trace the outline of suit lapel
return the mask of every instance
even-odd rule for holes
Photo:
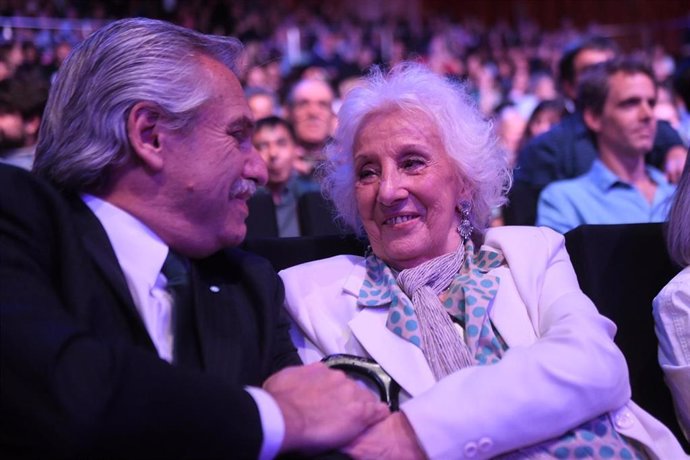
[[[148,344],[151,348],[155,349],[132,298],[124,275],[106,233],[99,220],[79,197],[70,197],[68,201],[72,209],[77,227],[81,232],[81,239],[85,249],[104,280],[111,288],[112,292],[123,308],[130,324],[134,325],[134,334],[138,342]]]
[[[200,364],[205,373],[216,376],[227,382],[249,382],[243,374],[248,367],[259,373],[261,366],[256,338],[259,337],[259,331],[251,328],[256,328],[256,321],[245,317],[254,310],[245,306],[246,295],[232,280],[232,268],[225,262],[223,271],[217,268],[218,261],[209,260],[192,266],[192,280],[194,304],[194,330]],[[252,347],[245,346],[245,337],[253,337]]]
[[[393,333],[385,325],[388,313],[388,308],[363,308],[348,323],[354,335],[362,346],[373,359],[383,367],[390,376],[398,382],[403,389],[413,396],[419,394],[432,386],[436,382],[420,348]],[[357,297],[366,273],[364,265],[358,265],[346,280],[343,287],[344,294]]]

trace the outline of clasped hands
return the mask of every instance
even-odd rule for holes
[[[286,368],[267,379],[262,388],[273,396],[282,411],[285,423],[285,436],[280,452],[297,452],[308,455],[339,449],[356,459],[424,459],[425,455],[406,416],[401,412],[390,413],[389,408],[370,391],[345,375],[343,371],[330,369],[320,362],[303,366]]]

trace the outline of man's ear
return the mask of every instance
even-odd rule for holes
[[[157,105],[146,101],[142,101],[135,104],[130,111],[127,120],[127,133],[134,155],[147,167],[155,171],[160,171],[163,166],[164,159],[162,151],[160,138],[162,129],[160,110]]]
[[[583,112],[583,118],[584,122],[588,129],[589,129],[595,133],[599,133],[601,129],[601,116],[596,114],[590,109],[585,109]]]

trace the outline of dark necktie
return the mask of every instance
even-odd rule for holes
[[[172,297],[172,311],[174,338],[173,353],[173,362],[179,365],[199,367],[195,329],[194,312],[192,304],[192,293],[189,269],[189,262],[182,256],[174,251],[170,250],[161,270],[168,280],[166,288]]]

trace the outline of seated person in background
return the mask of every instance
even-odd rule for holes
[[[527,121],[516,107],[512,104],[506,104],[496,110],[495,121],[496,131],[500,143],[508,155],[509,167],[514,167],[518,150],[522,136],[525,130]]]
[[[509,194],[509,202],[504,213],[506,225],[535,225],[538,197],[543,188],[553,181],[577,177],[589,171],[598,154],[598,150],[584,122],[580,108],[575,112],[563,118],[561,122],[542,135],[535,138],[519,151],[514,176],[514,183]],[[588,37],[565,52],[559,64],[559,69],[561,84],[566,97],[574,100],[582,73],[587,67],[618,56],[618,48],[612,40],[601,37]],[[680,135],[666,122],[659,122],[651,151],[647,158],[647,162],[664,171],[671,182],[676,181],[680,175],[687,153]]]
[[[235,71],[242,44],[233,38],[206,35],[157,20],[126,19],[107,24],[78,45],[61,66],[50,93],[39,136],[34,167],[35,176],[15,167],[0,164],[0,414],[0,455],[4,458],[271,458],[278,452],[316,453],[341,446],[389,413],[387,408],[368,391],[325,366],[285,367],[301,363],[289,336],[287,319],[281,313],[284,289],[268,261],[233,248],[245,237],[246,202],[256,185],[266,182],[266,166],[251,145],[252,117]]]
[[[17,77],[0,82],[0,163],[7,163],[30,170],[33,163],[38,130],[47,99],[48,89],[48,82],[38,77],[31,77],[27,75],[21,78]]]
[[[653,458],[683,458],[681,446],[666,428],[631,402],[625,359],[612,340],[615,328],[580,290],[561,236],[549,229],[529,227],[486,228],[492,208],[503,203],[510,176],[506,155],[463,87],[412,63],[394,68],[389,75],[374,70],[362,86],[347,94],[339,113],[339,126],[327,154],[328,175],[323,183],[346,223],[369,239],[372,251],[365,257],[342,255],[293,267],[280,272],[286,288],[286,307],[294,321],[293,339],[304,361],[316,361],[329,354],[346,353],[373,358],[400,384],[407,399],[397,411],[365,433],[345,450],[357,458],[560,458],[588,456],[630,458],[647,455]]]
[[[264,189],[259,189],[258,193],[270,193],[275,206],[276,218],[280,237],[300,236],[300,231],[297,210],[298,198],[307,191],[320,191],[320,186],[316,182],[301,177],[294,168],[294,163],[297,158],[297,149],[293,128],[287,121],[279,117],[273,116],[260,119],[256,123],[252,141],[255,147],[265,162],[268,170],[268,179]]]
[[[675,186],[669,182],[662,172],[646,164],[645,157],[651,150],[657,126],[654,110],[657,94],[657,84],[650,67],[640,61],[627,58],[617,58],[593,66],[586,70],[581,79],[578,96],[578,106],[582,111],[584,120],[596,143],[599,155],[587,173],[577,178],[553,182],[543,190],[538,201],[537,223],[563,233],[582,224],[611,224],[660,222],[666,219]]]
[[[326,80],[313,78],[304,78],[296,83],[291,89],[287,98],[287,118],[294,128],[296,141],[300,149],[300,154],[295,164],[297,171],[306,178],[313,179],[316,166],[323,160],[325,146],[330,139],[336,123],[336,118],[333,108],[335,95],[331,86]]]
[[[678,421],[686,437],[690,441],[690,163],[685,165],[669,215],[669,221],[667,231],[667,242],[669,253],[674,261],[685,268],[663,288],[653,302],[653,310],[659,344],[659,361],[674,399]]]
[[[563,117],[567,115],[564,101],[560,99],[547,99],[539,102],[530,115],[527,122],[519,144],[518,153],[531,139],[548,131],[555,125],[560,122]]]
[[[259,87],[249,87],[245,89],[245,95],[252,114],[255,120],[266,117],[279,115],[280,110],[280,106],[277,95],[273,92],[267,89]]]
[[[547,131],[563,117],[566,113],[564,102],[559,99],[548,99],[542,101],[537,104],[520,134],[520,138],[517,140],[518,146],[513,149],[515,154],[520,152],[522,147],[532,138]],[[505,224],[504,214],[506,209],[505,205],[494,212],[490,226],[497,226]],[[499,122],[496,128],[500,139],[505,134],[501,132],[503,123]],[[508,162],[513,166],[518,158]],[[509,159],[511,154],[509,147],[508,149]]]

